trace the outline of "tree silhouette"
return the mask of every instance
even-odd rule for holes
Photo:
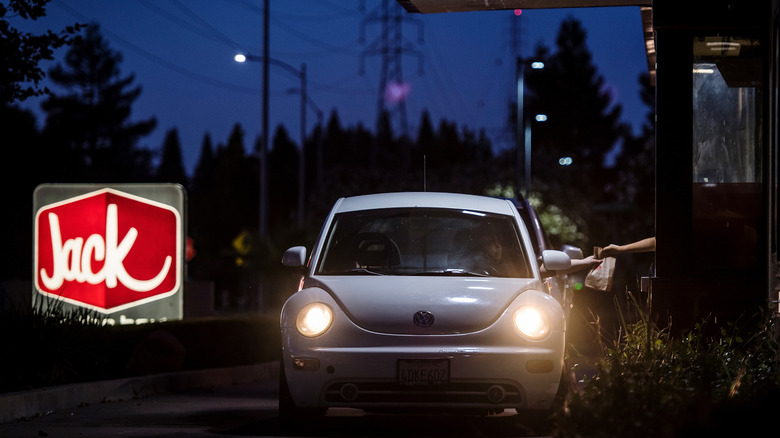
[[[136,146],[139,139],[152,131],[157,123],[154,118],[134,123],[129,122],[132,103],[139,97],[141,87],[129,88],[134,80],[133,76],[120,77],[119,64],[122,58],[120,53],[112,51],[99,32],[99,25],[91,24],[82,40],[74,44],[65,55],[65,65],[57,64],[49,73],[52,81],[67,90],[68,94],[62,97],[52,95],[41,105],[47,113],[45,134],[46,142],[66,154],[80,158],[80,163],[73,163],[81,172],[77,177],[84,182],[125,182],[150,180],[151,175],[151,153]],[[65,179],[73,178],[72,168],[60,176]]]
[[[49,30],[44,34],[36,35],[18,30],[12,26],[5,17],[10,13],[25,19],[35,20],[46,15],[46,5],[50,0],[11,0],[0,4],[0,65],[4,66],[0,70],[0,101],[7,103],[25,100],[29,97],[51,93],[47,88],[39,89],[39,83],[46,76],[39,66],[40,61],[53,59],[54,49],[70,44],[74,41],[73,37],[84,25],[77,23],[67,27],[58,33]]]
[[[40,146],[40,137],[33,114],[0,102],[0,132],[2,136],[0,143],[0,152],[3,156],[0,160],[0,196],[3,200],[3,225],[5,232],[0,233],[0,272],[0,279],[28,279],[32,270],[30,263],[32,259],[32,243],[33,199],[32,193],[46,173],[47,169],[42,167],[46,157],[42,153]],[[6,303],[0,303],[0,307]]]
[[[254,189],[257,185],[258,178],[253,178],[251,171],[251,165],[246,158],[244,143],[244,132],[240,124],[235,124],[230,134],[226,146],[219,148],[217,155],[217,164],[213,186],[215,195],[212,206],[217,215],[217,229],[212,231],[218,236],[221,247],[229,247],[233,238],[239,234],[243,229],[257,228],[256,205],[251,194],[256,193]]]
[[[244,144],[244,132],[240,124],[235,124],[225,146],[218,146],[215,159],[211,160],[211,141],[208,135],[204,137],[201,156],[193,180],[190,208],[190,231],[197,249],[197,256],[190,262],[189,273],[194,279],[213,281],[219,296],[234,304],[246,290],[246,268],[252,265],[254,253],[260,249],[250,245],[247,252],[237,250],[235,242],[242,234],[251,238],[258,225],[257,213],[258,201],[257,164],[246,156]]]
[[[618,121],[623,108],[613,101],[613,97],[605,87],[603,78],[592,63],[592,56],[586,44],[586,32],[577,19],[569,18],[562,23],[556,42],[556,52],[551,55],[546,47],[537,47],[534,59],[545,62],[544,70],[527,69],[526,76],[528,89],[526,123],[531,123],[532,143],[532,190],[541,193],[546,203],[555,205],[576,222],[585,235],[600,241],[606,236],[590,228],[599,228],[601,219],[594,211],[593,205],[608,202],[604,197],[603,187],[614,179],[614,169],[605,167],[605,158],[628,129]],[[536,122],[533,117],[536,113],[548,116],[545,122]],[[571,165],[560,166],[559,160],[566,157],[572,158]]]
[[[166,136],[163,143],[161,160],[156,173],[156,181],[161,182],[169,182],[178,183],[186,188],[188,185],[188,178],[183,164],[181,146],[179,140],[178,131],[175,127],[167,131]]]
[[[191,180],[190,190],[194,194],[204,194],[210,192],[211,181],[213,180],[216,167],[216,159],[214,153],[212,142],[210,134],[206,133],[203,138],[198,161]]]
[[[298,163],[299,153],[284,127],[279,125],[273,137],[273,145],[268,155],[269,164],[267,168],[269,172],[269,228],[278,230],[296,222],[297,213],[298,181]]]
[[[188,235],[193,238],[197,256],[190,262],[188,272],[194,279],[203,280],[213,280],[218,271],[219,253],[218,239],[213,230],[217,229],[217,223],[216,212],[213,207],[216,195],[214,185],[217,163],[210,135],[205,133],[203,139],[199,157],[191,182],[188,194]]]
[[[605,187],[605,191],[611,192],[618,202],[630,204],[635,212],[635,216],[621,228],[623,235],[613,237],[612,241],[635,241],[654,234],[655,176],[655,126],[654,122],[655,112],[655,97],[654,90],[650,83],[650,77],[647,72],[640,76],[639,81],[641,86],[640,97],[648,108],[647,116],[644,124],[640,128],[640,133],[635,136],[627,133],[624,138],[621,152],[616,158],[616,178],[614,183]]]

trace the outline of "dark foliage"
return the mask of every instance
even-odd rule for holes
[[[6,354],[0,356],[0,393],[26,390],[50,386],[119,378],[164,371],[179,371],[240,366],[276,360],[280,346],[277,336],[272,335],[278,331],[278,319],[271,316],[245,315],[153,323],[141,325],[102,326],[99,316],[85,309],[64,314],[55,303],[50,308],[39,303],[35,304],[32,313],[26,309],[16,309],[0,306],[0,329],[16,336],[6,336]],[[181,359],[172,366],[158,357],[140,356],[144,363],[139,363],[139,348],[144,348],[150,339],[160,338],[160,332],[167,343],[176,343]]]
[[[19,17],[26,20],[35,20],[45,15],[47,3],[51,0],[11,0],[0,4],[0,65],[4,66],[0,70],[0,102],[8,104],[17,101],[22,101],[32,96],[37,96],[51,93],[47,88],[41,89],[37,86],[46,75],[39,65],[40,61],[53,59],[54,50],[78,40],[74,35],[85,25],[76,23],[56,33],[49,30],[44,34],[36,35],[23,32],[10,25],[8,18]]]
[[[44,143],[51,153],[63,159],[57,163],[55,178],[61,181],[120,182],[143,182],[151,180],[151,153],[138,147],[138,140],[152,131],[156,125],[155,118],[133,123],[129,122],[132,103],[140,96],[141,87],[129,88],[134,80],[134,76],[120,77],[119,66],[122,58],[120,54],[111,50],[99,32],[99,25],[93,24],[88,27],[85,37],[69,49],[65,57],[65,65],[58,64],[49,72],[53,82],[68,91],[67,96],[52,95],[42,105],[48,116],[43,134]]]
[[[776,323],[771,316],[761,311],[752,316],[732,321],[702,320],[686,333],[673,336],[671,326],[659,327],[653,324],[646,310],[633,301],[633,316],[616,309],[621,316],[620,328],[615,335],[595,324],[595,335],[601,348],[589,358],[573,355],[570,361],[590,368],[582,383],[573,385],[562,410],[555,415],[557,437],[651,437],[746,436],[771,428],[772,415],[780,405],[780,371],[778,359],[778,347],[775,337]]]

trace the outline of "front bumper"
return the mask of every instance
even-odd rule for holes
[[[479,339],[477,335],[445,336],[428,339],[425,346],[402,345],[371,347],[327,347],[301,348],[289,342],[285,343],[283,363],[291,397],[299,407],[353,407],[365,409],[417,408],[470,409],[495,411],[507,408],[524,409],[550,409],[559,385],[563,361],[564,332],[555,332],[543,342],[534,346],[504,346],[454,347],[450,338],[458,338],[460,346]],[[448,366],[448,380],[433,384],[403,384],[399,378],[399,360],[436,360]]]

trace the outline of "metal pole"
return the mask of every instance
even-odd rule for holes
[[[317,108],[317,117],[319,129],[319,133],[317,141],[317,158],[316,179],[318,184],[322,182],[323,166],[323,138],[325,134],[325,128],[323,124],[323,120],[324,116],[322,112]]]
[[[531,157],[532,149],[532,125],[530,122],[525,124],[524,131],[524,139],[525,161],[525,183],[526,197],[529,197],[531,192],[531,165],[532,161]]]
[[[517,82],[517,98],[516,121],[516,151],[517,155],[516,172],[516,181],[518,194],[520,193],[521,187],[525,187],[525,195],[528,196],[529,192],[529,186],[523,184],[523,169],[529,164],[525,161],[527,154],[525,151],[526,147],[524,139],[525,137],[524,97],[524,61],[522,57],[518,57],[516,66]]]
[[[263,95],[262,112],[262,139],[260,149],[260,191],[259,220],[259,232],[261,237],[267,236],[268,230],[268,181],[267,170],[268,166],[267,159],[268,155],[269,133],[268,127],[269,123],[269,58],[269,24],[270,0],[264,0],[264,27],[263,31],[264,35],[263,42],[263,78],[262,91]]]
[[[305,150],[306,128],[307,79],[306,68],[306,64],[302,63],[300,73],[301,84],[300,121],[300,153],[298,167],[299,180],[298,183],[298,227],[302,229],[304,224],[305,184]]]

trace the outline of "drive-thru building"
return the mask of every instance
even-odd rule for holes
[[[724,1],[716,0],[397,0],[409,13],[435,13],[503,9],[635,6],[642,17],[649,70],[656,90],[656,247],[654,276],[650,280],[654,312],[659,315],[672,314],[678,327],[713,313],[729,319],[765,306],[778,313],[777,262],[777,215],[778,83],[780,36],[778,25],[779,0]]]

